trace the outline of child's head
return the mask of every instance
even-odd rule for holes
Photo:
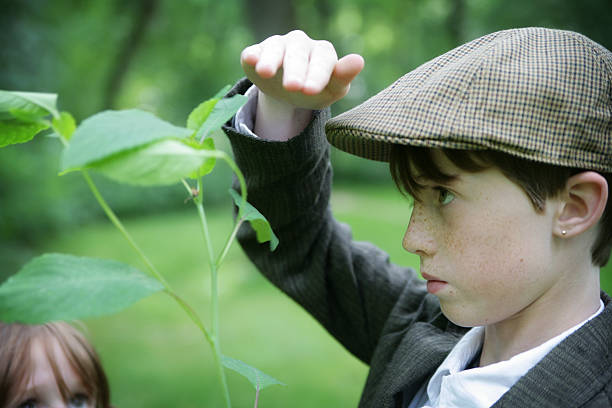
[[[97,353],[81,333],[69,324],[62,322],[45,323],[40,325],[8,324],[0,323],[0,408],[33,408],[42,406],[80,408],[110,408],[110,395],[108,383]]]
[[[612,52],[578,33],[540,28],[524,28],[493,33],[463,45],[417,68],[359,106],[332,119],[326,125],[327,138],[338,148],[369,159],[388,161],[396,184],[417,198],[404,241],[405,248],[421,256],[421,272],[432,275],[428,279],[429,292],[437,292],[446,316],[461,325],[489,324],[514,316],[541,297],[561,299],[598,297],[598,267],[606,264],[612,245],[612,205],[609,201],[612,167]],[[446,277],[454,283],[441,291]]]
[[[610,255],[612,200],[606,201],[612,182],[610,175],[526,161],[499,152],[431,149],[402,146],[392,148],[390,166],[398,186],[415,197],[413,212],[403,242],[405,249],[421,257],[421,272],[428,281],[428,290],[440,297],[442,310],[449,319],[462,326],[485,325],[503,321],[522,312],[542,297],[552,304],[560,300],[577,298],[588,290],[593,297],[598,295],[598,274],[593,265],[603,264]],[[435,284],[437,280],[449,282],[450,286],[437,293],[446,284]]]

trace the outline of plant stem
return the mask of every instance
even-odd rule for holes
[[[219,152],[222,153],[219,157],[226,161],[226,162],[236,175],[238,179],[240,186],[240,190],[242,199],[246,202],[247,200],[247,188],[245,180],[243,175],[241,171],[233,160],[224,152]],[[239,209],[238,219],[241,217],[241,210]]]
[[[210,335],[206,329],[202,321],[188,303],[177,294],[173,290],[168,283],[159,272],[136,243],[129,233],[104,199],[86,170],[80,170],[94,196],[110,220],[120,232],[140,257],[152,276],[156,278],[165,288],[165,292],[177,301],[179,305],[202,332],[209,344],[213,347],[213,341]]]
[[[206,151],[207,157],[213,157],[218,158],[224,160],[236,175],[240,186],[240,190],[242,199],[246,202],[247,200],[247,189],[245,180],[243,175],[241,171],[237,165],[231,157],[227,153],[220,151],[215,150],[213,151]],[[188,185],[183,179],[183,183],[187,187]],[[241,215],[239,211],[238,219]]]
[[[147,268],[152,274],[158,280],[167,288],[170,286],[150,261],[136,243],[104,199],[95,185],[89,174],[86,170],[81,170],[83,176],[93,194],[109,219],[122,234],[137,253]]]
[[[218,280],[217,265],[214,260],[214,254],[206,217],[203,205],[203,195],[201,179],[198,179],[197,184],[198,197],[194,201],[196,205],[200,219],[205,242],[208,250],[210,271],[211,273],[211,335],[213,343],[213,348],[215,360],[218,375],[222,388],[225,404],[227,408],[231,408],[230,396],[224,369],[221,359],[221,351],[219,337],[219,312],[218,289]]]
[[[234,229],[228,238],[222,251],[220,255],[216,260],[216,264],[217,272],[220,267],[221,263],[224,261],[225,257],[229,251],[230,248],[240,227],[244,221],[242,218],[235,223]]]
[[[166,288],[166,293],[175,299],[175,300],[183,309],[204,335],[206,340],[212,348],[215,345],[210,335],[206,329],[202,321],[197,314],[190,305],[174,292],[170,289]]]
[[[256,394],[254,408],[257,408],[258,406],[259,393],[260,391],[259,384],[257,384],[256,389]]]

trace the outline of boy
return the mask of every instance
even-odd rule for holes
[[[388,263],[388,256],[368,243],[352,242],[349,229],[333,220],[328,203],[331,174],[324,128],[330,112],[325,108],[343,96],[364,65],[361,56],[350,55],[338,60],[330,43],[311,40],[302,31],[272,37],[243,51],[241,60],[249,81],[240,82],[232,92],[247,92],[251,99],[227,130],[238,164],[246,175],[250,201],[267,217],[281,242],[274,254],[257,243],[251,230],[241,230],[241,245],[262,273],[316,317],[346,348],[371,367],[359,407],[478,407],[497,406],[538,407],[612,407],[612,307],[609,296],[599,290],[599,268],[607,262],[612,244],[612,211],[608,199],[612,168],[612,53],[577,33],[534,28],[496,32],[470,42],[419,67],[361,105],[327,122],[327,139],[338,148],[367,158],[388,161],[397,185],[416,198],[402,245],[421,257],[422,282],[413,270]]]

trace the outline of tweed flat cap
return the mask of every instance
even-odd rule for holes
[[[387,88],[358,106],[328,121],[325,129],[330,143],[347,152],[373,160],[388,161],[391,144],[405,144],[428,147],[479,150],[492,149],[523,158],[553,164],[612,172],[612,53],[586,37],[575,32],[538,28],[524,28],[495,32],[460,46],[426,63],[400,78]]]

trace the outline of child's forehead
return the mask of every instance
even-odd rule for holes
[[[57,338],[53,336],[46,336],[43,338],[39,337],[33,340],[30,347],[31,367],[33,371],[33,375],[30,381],[33,386],[46,382],[52,382],[57,383],[60,379],[55,377],[59,376],[69,389],[74,389],[82,386],[80,378],[69,357]]]
[[[59,341],[55,336],[40,336],[34,339],[33,340],[30,347],[30,354],[34,365],[47,365],[54,364],[61,370],[65,370],[70,367],[68,357],[65,352]]]
[[[442,171],[449,174],[457,173],[465,171],[455,165],[451,160],[447,152],[441,149],[434,148],[430,150],[430,157],[434,165],[438,167]]]
[[[454,163],[452,157],[457,158],[458,153],[452,150],[434,148],[429,149],[421,149],[417,151],[413,151],[408,158],[411,177],[418,183],[429,181],[442,181],[443,178],[447,178],[447,181],[456,181],[460,180],[464,177],[478,172],[468,170],[461,167]],[[469,156],[470,162],[475,163],[484,170],[495,166],[484,162],[482,158],[477,157],[473,152],[463,150],[460,154],[464,157]],[[442,174],[444,177],[437,176]]]

